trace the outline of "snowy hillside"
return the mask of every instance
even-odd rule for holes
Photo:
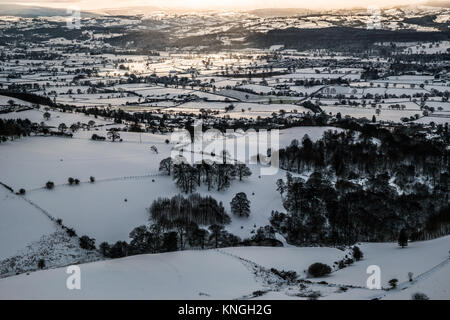
[[[18,251],[22,249],[31,242],[36,241],[43,235],[49,234],[56,231],[56,227],[45,215],[30,204],[1,186],[0,187],[0,199],[1,203],[0,218],[0,260],[7,258],[13,255]],[[13,241],[10,239],[16,239]]]
[[[344,252],[336,249],[328,248],[277,248],[251,247],[201,251],[188,251],[131,257],[108,261],[103,261],[80,265],[81,271],[81,290],[67,290],[66,285],[67,274],[65,268],[34,272],[0,280],[0,299],[207,299],[256,298],[262,294],[263,299],[305,299],[314,292],[320,292],[320,298],[329,299],[371,299],[375,298],[396,299],[410,299],[412,293],[421,292],[434,299],[450,299],[447,283],[443,280],[448,276],[448,262],[449,236],[439,239],[423,242],[411,243],[407,249],[396,248],[395,243],[361,245],[365,258],[351,267],[335,272],[323,279],[308,278],[312,283],[300,281],[301,285],[287,282],[276,275],[269,269],[302,271],[312,262],[321,261],[330,264],[335,260],[342,257]],[[360,280],[367,277],[366,266],[376,263],[381,267],[383,278],[397,277],[400,281],[399,289],[391,290],[368,290]],[[410,283],[405,280],[408,270],[415,271],[414,282]],[[428,255],[424,260],[421,255],[425,253]],[[319,280],[327,281],[319,284]],[[339,283],[338,287],[332,283]]]

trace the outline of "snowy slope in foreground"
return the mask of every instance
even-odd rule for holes
[[[411,299],[412,295],[416,293],[425,293],[429,299],[436,300],[446,300],[450,299],[450,260],[447,261],[439,265],[422,275],[416,280],[411,283],[406,283],[397,290],[394,291],[390,294],[386,295],[383,299],[390,300],[404,300]]]
[[[46,235],[56,231],[55,224],[42,213],[19,196],[10,192],[2,186],[0,187],[0,260],[7,258],[15,254],[20,250],[27,246],[31,242],[39,240],[42,235]]]
[[[347,284],[359,286],[365,286],[368,276],[366,272],[368,266],[375,265],[379,266],[381,271],[381,282],[383,287],[389,287],[388,281],[395,278],[399,280],[399,284],[408,280],[408,273],[412,271],[413,277],[417,277],[422,273],[426,272],[449,258],[450,242],[450,236],[444,237],[432,240],[419,242],[410,242],[408,247],[402,249],[395,243],[363,243],[360,247],[364,254],[364,259],[348,267],[338,271],[330,277],[320,279],[337,284]],[[447,278],[447,284],[450,289],[450,278]]]
[[[252,293],[258,290],[265,292],[260,298],[287,299],[306,299],[311,292],[320,292],[320,299],[411,299],[411,295],[416,292],[423,292],[433,299],[450,299],[450,290],[448,254],[449,236],[440,239],[410,244],[409,249],[398,249],[394,255],[395,244],[364,244],[362,248],[366,258],[350,267],[333,273],[325,279],[329,284],[317,283],[320,279],[310,279],[315,282],[302,289],[301,285],[278,282],[270,272],[270,268],[301,271],[312,261],[321,261],[329,264],[341,255],[339,250],[330,248],[262,248],[258,247],[232,248],[218,250],[192,251],[137,256],[80,265],[82,288],[79,292],[66,289],[67,275],[64,268],[43,271],[6,278],[0,280],[0,299],[11,299],[15,298],[28,299],[234,299],[253,298]],[[395,276],[400,280],[398,290],[369,290],[360,282],[362,278],[367,279],[365,272],[366,264],[380,263],[383,281]],[[411,284],[401,276],[412,270],[417,272]],[[348,287],[343,291],[340,287],[353,284],[362,285],[357,288]]]
[[[249,260],[268,269],[275,268],[279,270],[294,271],[302,278],[306,278],[307,276],[306,271],[311,264],[318,262],[327,264],[331,266],[334,262],[344,258],[345,252],[335,248],[321,247],[285,247],[281,248],[277,247],[272,248],[264,247],[254,247],[250,251],[248,247],[223,248],[223,251],[232,254],[241,258]]]
[[[65,268],[36,272],[29,275],[21,275],[0,280],[0,299],[146,299],[234,299],[263,288],[257,282],[250,271],[239,260],[212,250],[206,251],[188,251],[162,254],[137,256],[114,260],[81,265],[81,290],[67,290],[66,285],[67,276]]]

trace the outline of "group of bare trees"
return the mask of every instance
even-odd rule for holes
[[[204,161],[203,162],[192,166],[189,164],[183,162],[177,163],[171,158],[166,158],[160,162],[160,171],[166,173],[175,180],[178,187],[185,193],[191,193],[203,184],[206,185],[209,191],[215,188],[218,191],[223,191],[230,187],[232,181],[237,178],[241,181],[252,174],[250,170],[245,164],[232,164],[208,163]]]

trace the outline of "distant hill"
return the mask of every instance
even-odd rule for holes
[[[263,18],[270,17],[282,17],[300,15],[304,15],[313,13],[314,11],[308,9],[296,8],[267,8],[263,9],[257,9],[249,11],[247,12],[249,13]]]
[[[101,9],[93,11],[94,12],[100,14],[113,16],[122,15],[130,16],[137,15],[144,15],[152,13],[158,11],[165,11],[161,9],[162,8],[151,6],[135,6],[131,7],[111,8],[109,8]]]
[[[7,16],[30,17],[38,17],[43,16],[41,17],[60,16],[67,16],[68,14],[66,9],[44,7],[34,6],[16,5],[12,4],[0,4],[0,16]],[[94,14],[87,13],[83,13],[83,15],[88,15],[92,16]]]
[[[286,48],[303,49],[315,49],[319,48],[338,49],[352,49],[354,50],[367,48],[377,42],[407,42],[449,40],[449,32],[424,32],[412,30],[399,30],[395,31],[387,30],[369,30],[360,28],[342,27],[330,27],[328,28],[306,29],[291,28],[270,30],[266,33],[254,33],[247,37],[247,41],[259,47],[269,47],[273,45],[283,44]]]

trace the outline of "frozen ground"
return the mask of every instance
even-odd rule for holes
[[[101,125],[109,125],[113,123],[112,121],[108,121],[101,118],[96,118],[93,116],[87,116],[82,113],[74,113],[54,111],[46,111],[42,106],[40,110],[35,109],[19,112],[13,112],[4,114],[0,114],[0,119],[28,119],[34,123],[39,123],[43,122],[47,126],[51,126],[57,128],[61,123],[65,123],[69,128],[71,124],[80,122],[81,123],[87,124],[91,121],[94,121],[96,126]],[[45,112],[49,112],[51,116],[50,116],[49,120],[45,120],[43,116]]]
[[[79,132],[73,139],[54,137],[32,137],[11,142],[2,143],[0,157],[0,175],[3,182],[16,189],[22,187],[28,190],[43,187],[48,180],[52,181],[56,184],[65,184],[69,177],[77,178],[81,181],[88,181],[90,176],[100,179],[143,175],[157,172],[161,159],[168,156],[168,147],[164,141],[167,137],[153,135],[147,140],[150,135],[142,134],[143,135],[128,133],[122,134],[124,142],[118,143],[93,141],[89,139],[94,132]],[[164,153],[155,154],[149,149],[154,144],[159,150],[167,149]]]
[[[427,124],[434,123],[437,125],[441,124],[443,125],[446,123],[450,123],[450,114],[443,116],[431,116],[423,117],[413,122]]]
[[[14,98],[7,96],[0,95],[0,106],[9,106],[9,103],[7,103],[11,100],[13,101],[15,105],[22,106],[31,107],[32,105],[31,103],[15,98]]]
[[[82,289],[70,291],[66,288],[67,275],[64,268],[37,272],[29,275],[22,275],[0,280],[0,299],[146,299],[232,299],[249,294],[253,291],[262,289],[262,285],[258,283],[249,270],[238,260],[213,250],[136,256],[117,260],[86,264],[81,266],[82,278]]]
[[[448,274],[448,237],[439,239],[411,244],[408,249],[398,249],[391,243],[361,246],[366,258],[351,267],[333,273],[325,279],[328,283],[317,283],[318,279],[314,279],[313,283],[303,283],[303,287],[285,282],[275,276],[268,269],[273,267],[286,270],[300,270],[313,261],[331,261],[341,256],[340,250],[328,248],[269,248],[259,247],[231,248],[219,250],[191,251],[129,257],[121,259],[84,264],[80,265],[81,273],[81,290],[67,290],[66,285],[67,275],[64,268],[42,271],[6,278],[0,280],[0,299],[190,299],[217,299],[254,298],[253,292],[260,290],[263,299],[304,299],[314,292],[320,294],[320,299],[410,299],[411,293],[422,292],[434,299],[449,299]],[[383,273],[398,277],[400,281],[398,290],[369,290],[362,285],[356,288],[351,286],[360,276],[368,279],[364,269],[368,263],[379,263]],[[405,283],[404,277],[400,277],[401,273],[412,268],[419,272],[412,283]],[[402,250],[397,259],[393,260],[392,250]],[[421,256],[425,252],[429,252],[425,259]],[[337,281],[341,284],[337,286],[332,284]],[[425,265],[422,260],[429,260]]]
[[[382,109],[379,115],[376,114],[376,109],[369,106],[365,107],[366,108],[360,107],[336,106],[321,106],[323,111],[329,114],[336,115],[337,113],[341,113],[342,117],[348,116],[356,118],[364,118],[371,120],[374,115],[378,121],[387,121],[400,122],[401,118],[409,118],[418,114],[421,116],[422,112],[419,110],[394,110]]]
[[[245,259],[247,259],[267,268],[275,268],[279,270],[294,271],[302,278],[307,278],[307,273],[305,272],[312,263],[319,262],[332,266],[335,261],[343,259],[345,255],[344,251],[335,248],[321,247],[299,247],[291,246],[289,247],[278,248],[262,247],[256,247],[249,251],[246,247],[228,248],[222,250],[230,253]]]
[[[43,235],[49,234],[56,231],[56,225],[41,212],[18,196],[12,193],[1,185],[0,187],[0,260],[7,258],[23,248],[30,243],[39,239]]]
[[[449,258],[450,242],[450,236],[428,241],[409,243],[408,247],[402,249],[395,243],[364,243],[359,246],[365,255],[363,260],[349,267],[342,269],[331,276],[323,279],[331,283],[340,284],[349,284],[357,286],[365,286],[367,278],[366,270],[369,265],[376,265],[380,267],[381,271],[382,287],[389,287],[388,281],[392,279],[398,279],[400,283],[408,280],[408,273],[413,271],[414,277],[418,276]]]

